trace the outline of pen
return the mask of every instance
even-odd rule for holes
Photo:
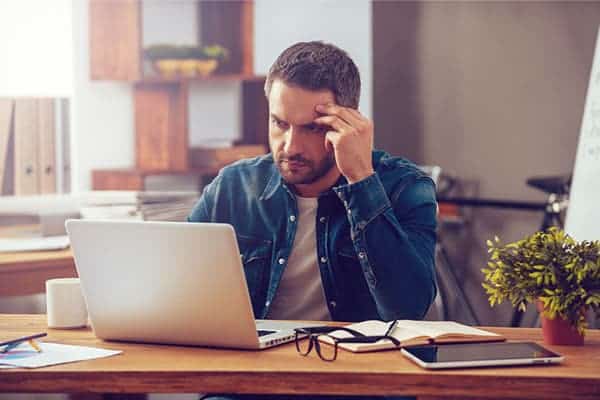
[[[34,339],[46,336],[48,334],[44,332],[36,334],[22,337],[3,342],[0,342],[0,347],[6,346],[4,349],[0,350],[0,353],[5,353],[14,348],[20,344],[24,342],[29,342],[30,344],[36,351],[41,352],[41,349],[37,343],[35,343]]]
[[[389,336],[393,331],[396,327],[398,322],[398,320],[394,320],[390,325],[385,333],[384,337],[385,336]]]

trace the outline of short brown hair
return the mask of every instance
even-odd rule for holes
[[[279,79],[288,84],[295,85],[308,90],[316,90],[329,89],[334,95],[337,103],[342,106],[357,109],[359,101],[361,84],[359,71],[355,64],[346,52],[335,46],[321,41],[313,41],[309,42],[300,42],[293,45],[283,51],[270,68],[265,83],[265,93],[268,98],[274,80]]]

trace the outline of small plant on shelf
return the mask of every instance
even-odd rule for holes
[[[184,50],[182,47],[168,44],[156,44],[147,47],[144,51],[145,57],[152,61],[162,60],[169,59],[183,59],[186,55]]]
[[[147,47],[144,51],[145,57],[151,61],[155,69],[164,77],[169,78],[176,77],[180,70],[181,59],[182,61],[185,57],[185,51],[181,47],[167,44],[158,44]]]
[[[229,56],[229,51],[225,48],[219,45],[201,46],[179,46],[164,44],[158,44],[147,47],[144,52],[146,58],[150,60],[157,71],[164,77],[171,77],[180,76],[193,77],[197,75],[204,77],[208,76],[218,67],[219,63],[226,61]]]
[[[229,50],[217,44],[212,45],[204,46],[203,51],[207,59],[214,59],[221,63],[225,62],[229,57]]]

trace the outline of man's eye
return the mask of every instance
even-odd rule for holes
[[[321,133],[326,131],[327,129],[327,127],[322,125],[314,124],[309,126],[308,125],[307,130],[308,130],[315,133]]]
[[[273,118],[272,121],[277,127],[281,129],[285,129],[287,126],[288,125],[284,122]]]

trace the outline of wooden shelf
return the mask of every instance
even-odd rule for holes
[[[189,159],[189,114],[195,110],[189,109],[189,92],[191,84],[199,82],[240,82],[240,117],[241,136],[239,144],[268,144],[268,106],[264,93],[264,77],[253,73],[253,13],[254,2],[247,0],[232,2],[197,1],[198,39],[205,44],[219,44],[229,50],[229,59],[210,77],[178,77],[168,78],[145,72],[141,35],[144,21],[140,0],[122,0],[118,1],[90,0],[90,24],[91,78],[97,80],[117,80],[128,81],[133,85],[135,133],[135,167],[130,169],[98,170],[92,172],[92,185],[94,189],[143,190],[145,177],[152,175],[194,175],[203,176],[216,175],[218,168],[192,168]]]
[[[90,75],[92,80],[109,80],[132,81],[137,79],[141,76],[142,62],[141,46],[142,41],[140,21],[142,17],[140,1],[136,0],[109,1],[97,0],[91,0],[89,4],[90,34]]]
[[[217,175],[221,167],[213,167],[209,168],[191,168],[187,170],[170,171],[162,170],[142,170],[134,168],[130,169],[104,169],[92,171],[92,186],[94,190],[145,190],[145,178],[149,176],[172,175],[185,176],[212,177]]]
[[[216,175],[223,166],[218,167],[192,168],[185,170],[174,171],[158,170],[143,170],[135,168],[122,168],[106,169],[94,170],[95,172],[113,174],[117,174],[137,176],[142,176],[142,177],[158,175]]]
[[[142,33],[143,17],[141,0],[121,0],[117,1],[91,0],[89,9],[90,27],[90,74],[93,80],[122,80],[134,82],[145,79],[143,69],[144,62]],[[249,76],[253,75],[253,67],[254,45],[253,41],[254,23],[254,2],[247,0],[241,1],[197,1],[198,40],[205,44],[219,44],[229,50],[229,60],[221,65],[216,74]]]

